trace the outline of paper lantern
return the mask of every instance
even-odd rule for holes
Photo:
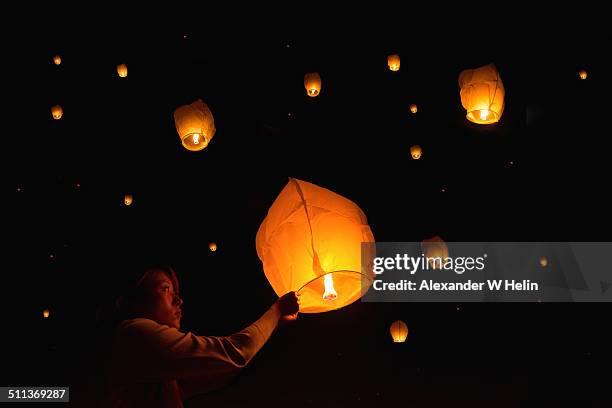
[[[470,121],[479,124],[491,124],[499,121],[502,115],[504,108],[504,98],[505,92],[502,81],[496,68],[493,63],[479,68],[464,70],[459,77],[460,96],[462,105],[467,111],[466,117]]]
[[[314,72],[315,73],[309,73],[305,74],[304,79],[304,85],[306,90],[309,97],[315,97],[320,94],[321,88],[321,79],[318,73]]]
[[[585,70],[581,70],[579,73],[579,76],[581,80],[583,80],[587,79],[587,72]]]
[[[63,114],[63,110],[61,106],[60,105],[56,105],[51,108],[51,111],[53,119],[58,120],[62,118]]]
[[[117,72],[119,76],[120,77],[122,78],[127,77],[128,71],[126,64],[119,64],[121,65],[117,65]]]
[[[216,132],[213,116],[207,105],[200,99],[188,105],[181,106],[174,111],[174,116],[176,128],[183,145],[187,150],[194,151],[200,151],[207,147]]]
[[[390,333],[394,342],[397,343],[405,342],[408,335],[408,328],[404,321],[399,320],[392,323],[390,329]]]
[[[49,318],[50,314],[50,311],[48,309],[44,309],[46,310],[43,310],[43,317],[45,318]]]
[[[420,158],[422,154],[422,150],[420,146],[418,145],[413,145],[410,150],[412,158],[416,160],[420,159]]]
[[[53,58],[53,60],[54,64],[59,66],[60,65],[62,61],[60,56],[59,55],[55,55]]]
[[[211,242],[209,245],[209,247],[210,251],[215,252],[217,249],[217,244],[215,242]]]
[[[418,108],[416,104],[412,104],[411,103],[410,108],[411,113],[416,114],[418,110]]]
[[[399,55],[395,54],[393,55],[389,55],[388,58],[388,66],[391,71],[398,71],[400,67],[400,59]]]
[[[363,212],[355,203],[331,191],[307,182],[291,178],[270,208],[256,235],[256,248],[266,276],[277,295],[281,296],[290,291],[296,291],[300,296],[300,313],[318,313],[341,308],[359,299],[369,288],[373,280],[372,261],[375,255],[374,238]],[[362,247],[362,243],[372,243]]]
[[[444,264],[446,260],[449,256],[448,248],[444,241],[439,236],[435,236],[432,238],[423,240],[421,244],[423,254],[426,258],[428,264],[430,268],[435,269],[442,269]]]
[[[133,200],[133,196],[130,194],[126,194],[124,197],[124,203],[126,206],[130,206],[132,204]]]
[[[546,256],[542,256],[541,258],[540,256],[539,262],[541,267],[546,267],[548,264],[548,260]]]

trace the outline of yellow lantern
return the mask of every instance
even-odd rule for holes
[[[133,196],[130,194],[125,194],[124,199],[124,203],[126,206],[130,206],[132,204],[133,200]]]
[[[416,114],[418,110],[418,108],[416,104],[412,104],[411,103],[410,108],[411,113]]]
[[[479,68],[463,70],[459,77],[459,82],[461,102],[467,112],[466,116],[469,121],[479,124],[489,124],[498,122],[502,115],[504,108],[504,98],[505,92],[503,84],[495,65],[490,64]]]
[[[51,108],[51,111],[53,119],[58,120],[62,118],[63,114],[63,110],[61,106],[60,105],[56,105]]]
[[[62,61],[60,56],[59,55],[55,55],[53,58],[53,60],[54,64],[59,66],[61,64],[61,60]]]
[[[50,311],[48,309],[44,309],[46,310],[43,310],[43,317],[45,318],[49,318],[50,314]]]
[[[391,71],[398,71],[400,67],[400,59],[399,55],[395,54],[393,55],[389,55],[388,58],[388,66]]]
[[[121,65],[117,65],[117,72],[119,76],[120,77],[122,78],[127,77],[128,71],[126,64],[119,64]]]
[[[209,247],[210,251],[215,252],[217,249],[217,244],[215,242],[211,242],[209,245]]]
[[[583,80],[587,79],[587,72],[585,70],[581,70],[579,73],[579,76],[581,80]]]
[[[404,321],[399,320],[392,323],[390,329],[390,333],[394,342],[397,343],[405,342],[408,335],[408,328]]]
[[[422,250],[428,264],[432,269],[442,269],[444,264],[449,256],[448,248],[444,241],[438,236],[431,237],[433,238],[423,240],[421,244]]]
[[[546,256],[542,256],[541,258],[540,256],[539,262],[541,267],[546,267],[548,264],[548,260]]]
[[[176,128],[183,145],[187,150],[194,151],[200,151],[207,147],[216,132],[213,116],[207,105],[200,99],[188,105],[181,106],[174,111],[174,116]]]
[[[290,291],[296,291],[300,296],[300,313],[319,313],[341,308],[359,299],[369,288],[373,280],[371,264],[374,256],[374,239],[365,215],[355,203],[331,191],[301,180],[291,178],[270,208],[256,235],[256,248],[266,276],[277,295],[281,296]],[[362,243],[369,243],[373,245],[363,245],[362,251]]]
[[[420,158],[422,154],[422,150],[420,146],[418,145],[413,145],[410,150],[412,158],[416,160],[420,159]]]
[[[321,85],[321,80],[320,75],[316,72],[310,73],[305,74],[304,79],[304,85],[306,90],[309,97],[315,97],[320,94],[322,83]]]

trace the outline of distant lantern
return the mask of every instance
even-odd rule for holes
[[[355,203],[329,190],[301,180],[291,178],[270,208],[256,235],[256,248],[266,276],[277,295],[281,296],[295,290],[300,296],[300,313],[319,313],[341,308],[358,300],[369,288],[373,280],[371,264],[374,256],[374,239],[365,215]]]
[[[45,318],[49,318],[50,314],[50,311],[48,309],[44,309],[46,310],[43,310],[43,317]]]
[[[587,79],[587,75],[588,76],[586,71],[585,70],[581,70],[579,73],[579,76],[581,80],[583,80]]]
[[[418,108],[416,104],[412,104],[411,103],[410,108],[411,113],[416,114],[418,110]]]
[[[209,242],[209,247],[210,251],[215,252],[217,249],[217,244],[215,242],[211,242],[210,244]]]
[[[55,65],[60,65],[62,61],[60,56],[59,55],[55,55],[53,58],[53,61]]]
[[[435,236],[432,238],[423,240],[421,244],[423,254],[426,258],[426,260],[430,268],[435,269],[442,269],[446,261],[449,256],[448,248],[445,242],[439,236]]]
[[[490,64],[479,68],[463,70],[459,77],[460,96],[462,105],[467,111],[466,117],[470,121],[479,124],[489,124],[498,122],[503,114],[504,106],[504,98],[505,92],[503,84],[495,65]]]
[[[124,199],[124,203],[126,206],[130,206],[132,204],[133,200],[133,196],[130,194],[125,194]]]
[[[322,84],[320,75],[316,72],[310,73],[305,74],[304,79],[304,86],[306,90],[309,97],[314,97],[318,96],[321,90]]]
[[[399,320],[392,323],[390,329],[390,333],[394,342],[399,343],[405,342],[408,335],[408,328],[405,322]]]
[[[119,64],[121,65],[117,65],[117,72],[119,76],[120,77],[122,78],[127,77],[128,73],[128,69],[126,64]]]
[[[413,159],[417,160],[421,158],[422,152],[420,145],[415,145],[410,148],[411,155]]]
[[[546,256],[542,256],[541,258],[540,256],[539,262],[541,267],[546,267],[548,264],[548,260]]]
[[[400,59],[399,55],[395,54],[393,55],[389,55],[387,61],[388,59],[388,66],[391,71],[398,71],[400,67]]]
[[[207,105],[200,99],[188,105],[181,106],[174,111],[175,126],[180,137],[183,145],[187,150],[194,151],[200,151],[207,147],[214,135],[216,130],[214,122],[213,116]]]
[[[63,114],[63,110],[61,106],[60,105],[56,105],[51,108],[51,111],[53,119],[58,120],[62,118]]]

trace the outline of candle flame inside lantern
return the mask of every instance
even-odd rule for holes
[[[485,109],[480,111],[480,119],[484,121],[485,119],[486,121],[489,115],[489,110],[488,110]]]
[[[193,136],[193,142],[195,145],[199,144],[199,137],[200,135],[196,133]]]
[[[335,300],[338,296],[336,291],[334,287],[334,283],[333,281],[332,274],[327,274],[324,278],[324,284],[325,290],[323,295],[323,299],[328,301]]]

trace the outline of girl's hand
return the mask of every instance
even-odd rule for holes
[[[299,310],[299,297],[294,291],[289,292],[281,297],[276,301],[275,305],[279,310],[281,315],[281,319],[285,321],[292,321],[296,320]]]

